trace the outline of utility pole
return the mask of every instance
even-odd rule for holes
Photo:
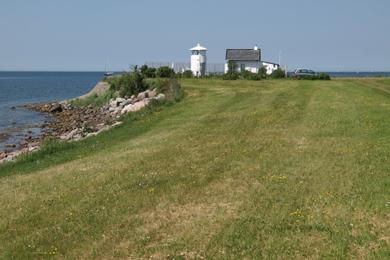
[[[285,64],[285,77],[288,78],[287,64]]]

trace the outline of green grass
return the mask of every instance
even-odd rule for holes
[[[105,94],[99,95],[95,94],[81,99],[75,99],[71,101],[71,104],[75,106],[86,106],[101,107],[106,104],[108,103],[111,98],[115,97],[114,91],[110,90],[109,90],[104,93]]]
[[[182,80],[187,98],[174,105],[147,109],[126,120],[124,124],[97,137],[71,144],[49,144],[39,152],[20,159],[17,163],[0,166],[0,258],[16,259],[57,257],[64,258],[157,258],[186,259],[190,258],[255,259],[329,258],[344,259],[390,259],[390,79],[378,78],[374,79],[337,79],[330,81],[300,81],[284,80],[256,81]]]

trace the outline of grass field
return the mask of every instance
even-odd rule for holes
[[[186,98],[178,104],[146,111],[113,130],[96,137],[76,143],[57,145],[22,159],[19,163],[0,166],[0,257],[17,259],[55,257],[77,258],[186,259],[216,258],[229,259],[298,259],[311,258],[390,259],[390,79],[373,79],[337,79],[330,81],[310,81],[274,80],[256,81],[183,80],[182,84],[186,92]]]

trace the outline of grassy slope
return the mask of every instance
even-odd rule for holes
[[[303,258],[332,257],[345,258],[390,258],[390,177],[390,147],[390,79],[356,79],[325,82],[311,81],[264,81],[260,82],[196,80],[182,81],[188,96],[181,103],[168,107],[95,138],[55,149],[55,154],[44,153],[33,156],[18,164],[0,168],[0,249],[0,258],[15,258],[38,257],[53,254],[72,258],[147,257],[163,258],[169,256],[221,258],[262,257]]]

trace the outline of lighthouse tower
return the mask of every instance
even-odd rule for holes
[[[206,74],[206,60],[207,62],[206,54],[207,48],[203,47],[198,43],[198,45],[193,48],[190,49],[191,53],[191,70],[194,76],[198,76],[196,77],[202,76]]]

